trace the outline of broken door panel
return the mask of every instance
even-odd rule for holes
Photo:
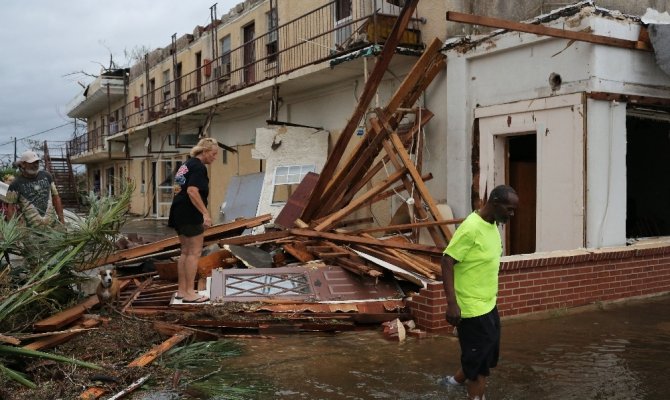
[[[394,281],[390,282],[357,277],[336,266],[330,266],[315,268],[307,266],[301,267],[267,268],[249,270],[245,269],[218,269],[212,272],[211,297],[214,301],[234,301],[238,302],[272,300],[286,300],[306,302],[336,302],[396,299],[403,298],[403,293]]]
[[[489,192],[497,185],[508,183],[507,140],[513,136],[535,132],[537,143],[537,158],[536,251],[547,251],[583,247],[585,243],[584,224],[585,213],[584,192],[584,110],[582,94],[572,94],[479,108],[474,115],[479,119],[480,137],[479,149],[480,153],[479,163],[480,167],[479,188],[481,198],[485,197],[485,190]]]

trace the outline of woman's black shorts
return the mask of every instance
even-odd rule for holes
[[[178,235],[188,237],[194,237],[200,235],[204,233],[204,226],[201,222],[200,224],[193,224],[183,225],[175,227]]]
[[[496,366],[499,358],[500,336],[500,321],[497,306],[489,313],[476,317],[462,319],[457,328],[459,341],[461,349],[461,365],[466,378],[470,380],[475,380],[478,375],[488,376],[490,373],[490,369]]]

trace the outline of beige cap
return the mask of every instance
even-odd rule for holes
[[[40,160],[40,157],[34,152],[29,150],[24,152],[18,160],[19,162],[32,163]]]

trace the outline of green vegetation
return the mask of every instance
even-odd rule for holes
[[[30,228],[15,218],[6,221],[0,217],[0,307],[0,333],[9,337],[30,327],[33,322],[65,307],[78,300],[78,294],[70,288],[80,279],[74,272],[95,267],[93,261],[106,256],[114,249],[114,239],[126,219],[133,187],[129,184],[119,198],[88,196],[91,205],[88,215],[75,225],[57,226],[52,229]],[[34,357],[72,363],[89,368],[98,368],[94,365],[42,352],[36,352],[10,346],[0,346],[0,373],[31,388],[33,384],[26,375],[13,367],[21,357]],[[5,261],[5,255],[10,252],[20,257],[9,266]]]

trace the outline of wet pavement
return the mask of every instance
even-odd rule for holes
[[[667,371],[670,366],[670,295],[649,299],[603,306],[578,313],[558,311],[541,320],[504,320],[501,361],[489,379],[487,400],[545,399],[550,400],[581,399],[669,399],[670,387]],[[245,354],[231,359],[221,372],[230,385],[257,388],[258,392],[245,398],[252,399],[466,399],[464,388],[441,388],[435,383],[440,376],[453,372],[458,366],[459,351],[456,337],[434,335],[424,339],[409,338],[401,344],[384,340],[379,330],[330,334],[277,335],[272,339],[249,339],[239,342]],[[204,365],[200,372],[204,375],[223,366],[218,365]],[[189,391],[198,398],[232,399],[223,392],[219,397],[197,397],[197,392]],[[208,379],[217,379],[216,373]]]

